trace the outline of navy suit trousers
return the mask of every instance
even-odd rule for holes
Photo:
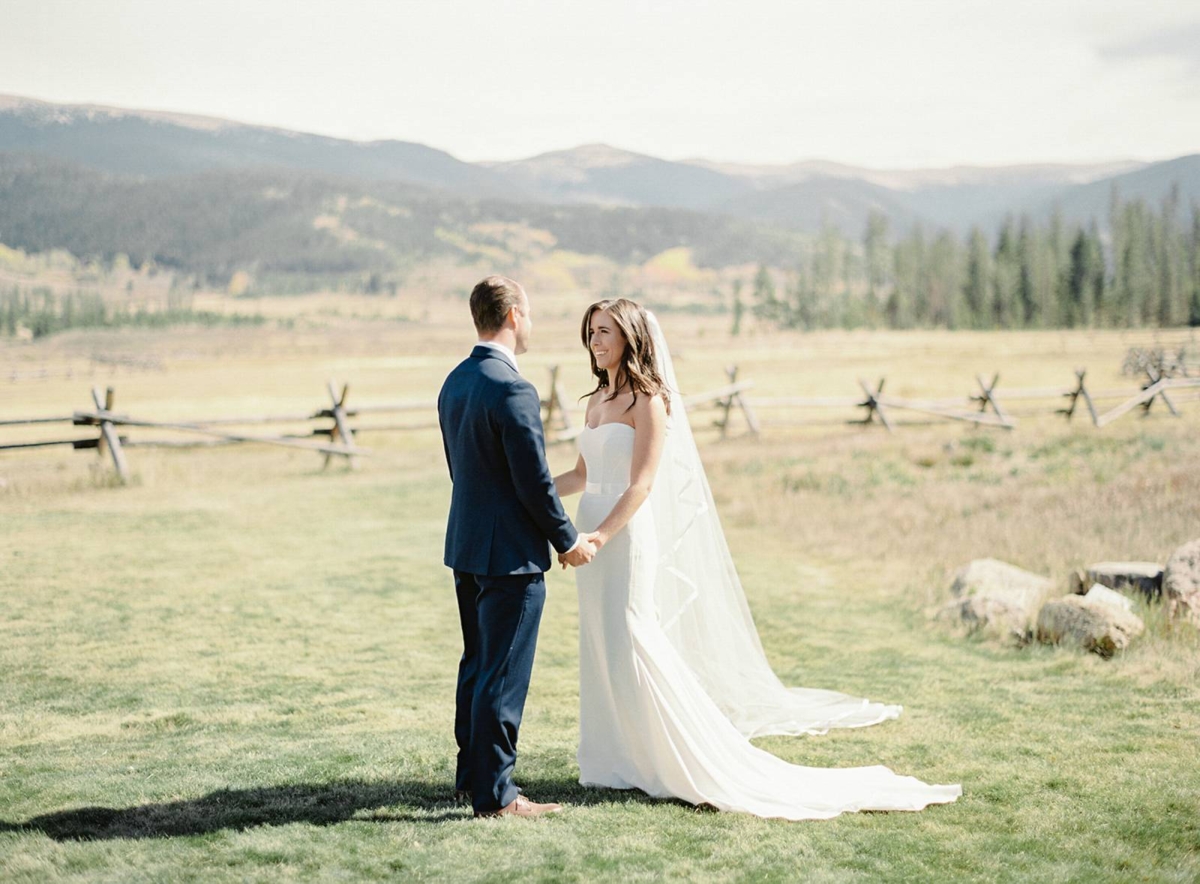
[[[494,812],[515,800],[519,791],[512,781],[518,733],[530,680],[537,637],[545,596],[545,585],[543,573],[496,576],[473,575],[455,570],[454,574],[463,640],[463,653],[459,667],[456,701],[455,737],[458,745],[456,789],[472,791],[474,809],[478,812]]]

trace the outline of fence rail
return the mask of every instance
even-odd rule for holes
[[[1171,416],[1180,417],[1179,404],[1200,401],[1200,377],[1161,377],[1153,365],[1145,367],[1146,379],[1136,391],[1126,389],[1088,390],[1085,369],[1076,369],[1074,385],[999,391],[999,373],[987,380],[976,375],[977,390],[961,398],[915,399],[883,394],[887,379],[880,377],[872,387],[859,378],[860,396],[752,397],[753,381],[739,378],[738,366],[728,366],[726,385],[684,397],[684,405],[691,413],[714,412],[711,424],[723,439],[731,434],[735,417],[753,437],[761,434],[763,426],[879,423],[890,433],[903,426],[943,421],[967,422],[977,426],[1014,430],[1019,418],[1001,402],[1050,400],[1047,406],[1024,414],[1061,415],[1070,421],[1082,403],[1097,430],[1140,408],[1144,417],[1158,401]],[[367,415],[410,414],[434,416],[435,402],[426,399],[348,406],[349,385],[338,386],[331,380],[326,386],[330,404],[305,413],[211,417],[191,420],[155,420],[115,412],[115,388],[91,389],[92,406],[67,415],[2,419],[0,428],[62,424],[91,429],[92,435],[36,440],[0,441],[0,452],[65,446],[109,457],[121,482],[129,481],[126,448],[203,448],[242,444],[258,444],[311,451],[323,456],[326,468],[338,457],[350,468],[372,452],[356,442],[361,433],[426,430],[438,427],[436,420],[359,424],[352,419]],[[584,427],[581,408],[569,406],[559,378],[558,366],[551,366],[548,393],[542,403],[549,444],[560,444],[573,440]],[[860,409],[859,417],[760,419],[759,411],[830,411]],[[268,434],[243,432],[239,428],[280,424],[313,424],[302,432]],[[120,433],[129,429],[162,430],[189,438],[131,438]],[[1102,414],[1097,408],[1097,401],[1121,400]],[[899,414],[918,415],[919,420],[896,421]]]

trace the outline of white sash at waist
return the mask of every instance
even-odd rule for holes
[[[604,496],[620,496],[628,487],[628,483],[609,483],[587,482],[585,485],[585,493]]]

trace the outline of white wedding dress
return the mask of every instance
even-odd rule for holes
[[[580,627],[580,739],[578,758],[582,784],[622,789],[637,788],[651,795],[771,818],[820,819],[860,810],[919,810],[931,804],[952,802],[962,794],[958,785],[930,785],[880,766],[826,769],[792,765],[751,744],[751,735],[821,733],[835,727],[860,727],[896,717],[901,710],[827,690],[786,688],[769,668],[729,555],[679,396],[673,393],[670,430],[652,495],[586,566],[576,569]],[[584,428],[578,444],[586,465],[587,481],[575,522],[581,532],[596,529],[628,486],[635,429],[619,422]],[[652,319],[662,374],[675,391],[674,373],[656,322]]]

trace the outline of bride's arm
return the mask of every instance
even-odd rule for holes
[[[560,474],[554,477],[554,481],[557,493],[560,498],[583,491],[586,484],[586,464],[581,453],[573,469]],[[584,420],[586,424],[589,420],[592,404],[595,398],[595,394],[589,398],[585,411]]]
[[[586,484],[586,466],[583,456],[580,455],[574,468],[554,477],[556,490],[560,498],[583,491]]]
[[[624,527],[649,495],[661,457],[666,429],[666,412],[664,402],[660,396],[643,396],[638,397],[633,409],[635,436],[630,475],[630,485],[618,500],[612,510],[597,529],[595,543],[598,549]]]
[[[571,494],[579,494],[588,483],[588,465],[583,460],[583,454],[580,458],[575,463],[575,468],[554,476],[554,491],[558,491],[558,497],[564,498]],[[587,407],[583,409],[583,423],[589,423],[592,419],[592,404],[600,393],[593,393],[588,399]]]

